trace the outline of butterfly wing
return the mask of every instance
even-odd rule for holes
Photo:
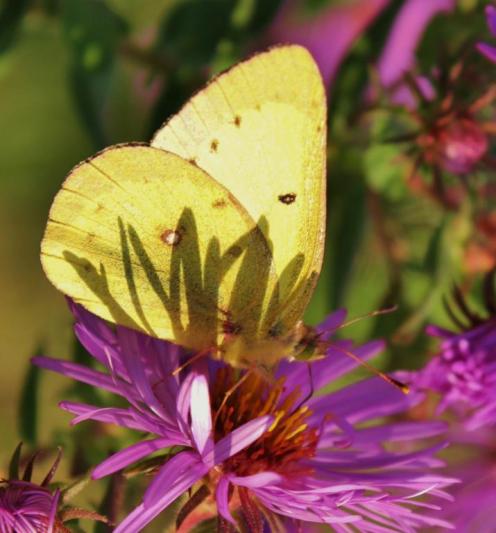
[[[144,145],[123,145],[108,149],[78,166],[71,172],[54,200],[41,248],[42,263],[47,276],[58,289],[100,317],[199,350],[218,345],[220,334],[219,323],[229,322],[227,307],[243,319],[245,310],[255,301],[262,301],[271,275],[271,254],[264,237],[253,220],[227,189],[198,168],[174,154]],[[246,329],[247,336],[256,334]]]
[[[223,185],[239,200],[253,219],[257,221],[272,249],[277,276],[268,288],[263,310],[265,318],[257,336],[282,335],[293,327],[301,317],[313,291],[322,264],[325,224],[325,175],[326,113],[325,92],[317,66],[308,51],[298,46],[282,46],[257,55],[220,75],[194,97],[155,134],[152,145],[177,154],[199,166]],[[252,320],[257,320],[256,314],[252,313]]]

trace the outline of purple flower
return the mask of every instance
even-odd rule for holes
[[[496,38],[496,6],[492,5],[488,5],[486,8],[486,12],[487,22],[492,35]],[[496,64],[496,47],[482,42],[477,44],[478,50],[491,61]]]
[[[465,423],[466,429],[473,430],[487,424],[495,424],[496,418],[496,321],[492,319],[482,324],[460,333],[456,333],[434,326],[429,326],[427,332],[431,335],[442,339],[439,352],[418,375],[415,381],[416,387],[431,390],[441,395],[437,410],[439,414],[448,409],[456,413]]]
[[[55,516],[58,503],[59,492],[52,493],[48,488],[26,481],[16,480],[2,480],[0,484],[0,532],[5,533],[28,533],[32,532],[49,533],[55,531]]]
[[[310,364],[281,362],[277,368],[272,382],[256,371],[236,371],[227,365],[204,358],[175,372],[185,360],[183,351],[174,345],[122,327],[113,329],[80,307],[72,305],[76,321],[75,331],[80,341],[103,367],[104,371],[98,371],[69,362],[40,357],[34,358],[35,364],[121,396],[129,406],[102,408],[71,402],[62,402],[61,407],[76,415],[73,424],[90,419],[138,430],[152,436],[115,453],[93,470],[93,478],[100,478],[127,467],[155,452],[162,450],[163,456],[155,456],[156,472],[139,505],[116,529],[116,533],[140,531],[175,500],[197,484],[201,493],[215,500],[222,531],[227,531],[235,523],[232,512],[240,512],[252,531],[262,531],[264,523],[286,521],[287,525],[307,522],[331,524],[336,531],[382,532],[391,530],[412,531],[428,526],[447,526],[446,522],[427,513],[440,508],[415,497],[426,492],[442,498],[449,498],[442,489],[453,481],[430,471],[440,463],[433,455],[442,445],[424,447],[415,441],[438,435],[445,429],[440,422],[415,422],[385,423],[382,418],[403,412],[420,399],[420,394],[406,395],[380,378],[367,379],[333,392],[315,394],[353,369],[357,364],[342,351],[351,350],[365,361],[382,349],[382,342],[372,342],[354,349],[350,341],[337,341],[324,358]],[[318,330],[326,341],[344,319],[345,313],[341,310],[330,316]],[[176,453],[170,458],[171,446]]]
[[[63,525],[65,521],[77,518],[87,518],[107,523],[107,519],[95,512],[64,505],[63,511],[59,510],[62,500],[60,489],[51,490],[50,484],[61,459],[61,450],[59,449],[56,459],[40,485],[31,481],[34,464],[37,456],[37,452],[28,460],[21,479],[19,468],[22,444],[18,445],[12,457],[9,469],[10,479],[0,479],[0,533],[68,533],[69,529]]]
[[[12,457],[9,468],[10,479],[0,479],[0,533],[50,533],[63,530],[62,522],[57,519],[57,509],[61,493],[58,489],[54,491],[50,490],[49,484],[60,461],[61,454],[60,450],[52,467],[41,484],[36,484],[31,481],[34,464],[37,454],[33,455],[27,463],[21,479],[19,471],[19,466],[22,444],[19,444]]]

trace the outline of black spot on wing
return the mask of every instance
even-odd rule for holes
[[[286,205],[289,205],[295,202],[296,198],[296,194],[294,193],[285,193],[287,194],[282,194],[278,196],[278,200],[282,203]]]

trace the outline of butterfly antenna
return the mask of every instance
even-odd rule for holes
[[[180,372],[191,364],[204,357],[212,350],[212,348],[208,348],[198,352],[191,357],[184,363],[180,366],[175,369],[172,373],[172,376],[177,376]]]
[[[364,319],[391,313],[397,311],[398,307],[395,303],[395,305],[370,312],[366,314],[352,319],[342,324],[336,328],[338,330],[347,327]]]
[[[405,384],[398,380],[392,377],[387,374],[380,371],[371,365],[366,361],[363,360],[354,353],[339,346],[331,343],[326,343],[327,347],[335,349],[341,352],[349,357],[355,361],[364,368],[400,390],[405,394],[409,394],[409,387]]]
[[[242,377],[228,390],[227,390],[219,407],[217,410],[214,418],[212,427],[215,428],[219,416],[222,410],[225,406],[228,400],[241,385],[246,381],[249,376],[254,370],[254,367],[248,369]]]
[[[312,367],[312,364],[309,362],[307,362],[307,368],[309,376],[309,382],[310,390],[294,409],[293,412],[297,412],[313,395],[315,391],[314,386]]]

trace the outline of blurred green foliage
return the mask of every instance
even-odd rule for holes
[[[67,381],[44,373],[40,388],[38,372],[28,367],[29,357],[40,344],[46,354],[92,363],[79,345],[73,350],[71,321],[62,297],[46,283],[38,260],[39,246],[51,199],[70,168],[97,150],[116,142],[148,140],[155,129],[213,75],[263,46],[266,33],[283,1],[277,0],[3,0],[0,12],[0,102],[2,118],[0,172],[0,284],[2,292],[0,311],[0,353],[2,364],[0,391],[0,418],[4,433],[1,450],[6,459],[21,436],[27,443],[48,446],[63,444],[68,458],[66,471],[82,475],[81,465],[93,464],[129,436],[119,432],[108,434],[90,423],[69,435],[65,430],[68,418],[55,408],[59,397],[75,398],[99,405],[104,401],[92,388],[76,384],[67,389]],[[306,319],[314,324],[333,309],[346,305],[352,317],[397,303],[398,312],[359,322],[344,333],[360,341],[373,335],[386,337],[390,341],[389,360],[381,361],[384,367],[419,367],[428,350],[428,342],[421,332],[427,321],[448,324],[441,300],[462,278],[464,248],[473,228],[473,202],[469,197],[455,212],[448,212],[424,195],[415,195],[407,182],[413,163],[402,145],[388,142],[388,136],[401,134],[405,125],[386,109],[360,112],[358,104],[370,77],[370,63],[378,56],[390,26],[402,2],[395,2],[390,5],[354,46],[332,88],[329,112],[329,171],[328,228],[324,269]],[[484,31],[481,2],[461,3],[460,11],[448,21],[438,18],[428,31],[419,52],[421,68],[429,70],[438,62],[436,42],[451,43],[451,49],[460,48],[478,31]],[[332,2],[308,1],[306,16],[315,16]],[[467,13],[475,9],[473,26],[466,24]],[[420,169],[426,180],[431,179],[426,169]],[[479,283],[470,278],[467,285]],[[97,496],[91,502],[98,507]]]

